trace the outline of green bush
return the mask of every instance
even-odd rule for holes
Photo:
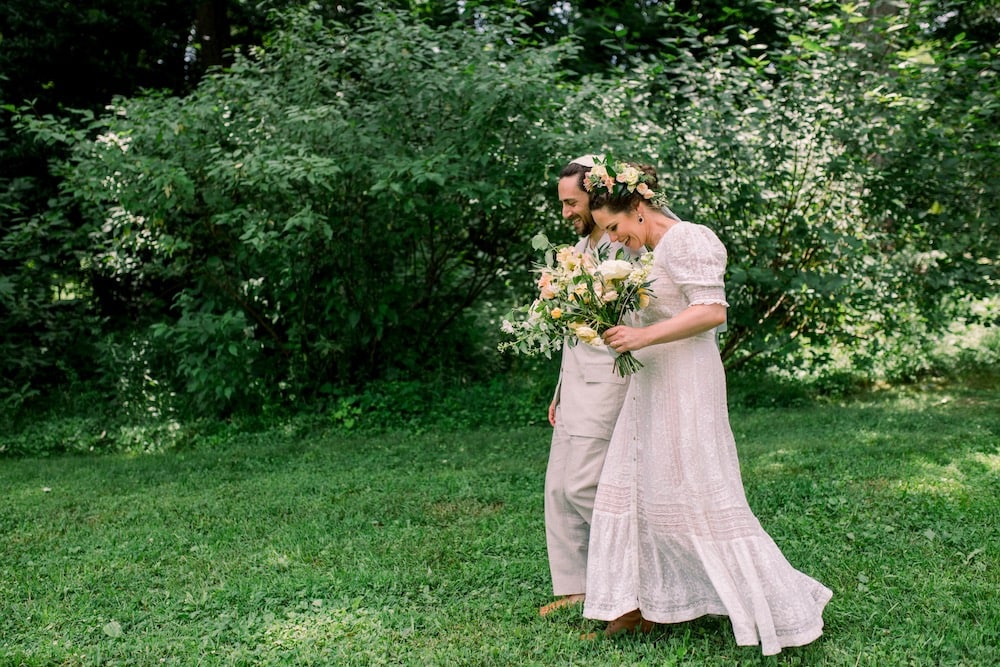
[[[767,34],[736,26],[707,33],[694,18],[667,7],[646,8],[663,26],[662,53],[631,62],[622,56],[604,75],[580,77],[565,70],[580,50],[565,41],[540,47],[529,27],[477,7],[474,26],[427,24],[415,13],[376,10],[348,26],[293,12],[264,44],[208,76],[185,98],[152,93],[115,101],[103,118],[80,114],[76,123],[23,115],[18,126],[36,141],[67,149],[70,157],[53,165],[63,189],[44,216],[16,219],[0,242],[0,319],[4,402],[14,408],[51,385],[95,378],[130,404],[229,415],[335,398],[345,425],[370,411],[362,399],[380,383],[427,381],[442,375],[461,383],[517,369],[517,361],[496,358],[497,316],[532,291],[530,237],[540,230],[567,242],[571,234],[556,218],[554,172],[571,155],[599,149],[656,163],[678,214],[716,229],[729,249],[730,319],[722,350],[728,367],[818,377],[835,394],[848,378],[917,378],[930,367],[928,344],[957,319],[979,317],[966,305],[995,292],[999,226],[996,115],[1000,106],[996,45],[933,29],[936,7],[921,2],[877,12],[866,5],[764,5],[755,8]]]
[[[448,431],[458,429],[525,426],[547,423],[547,411],[558,373],[558,366],[538,373],[512,373],[489,380],[456,382],[449,378],[427,381],[399,381],[372,383],[360,391],[335,398],[328,413],[332,425],[343,430],[377,431],[403,429],[421,432],[431,429]]]
[[[0,409],[0,417],[8,426],[0,436],[0,456],[46,456],[62,454],[151,453],[183,449],[195,441],[202,446],[229,443],[246,435],[277,427],[306,434],[326,431],[370,433],[393,431],[420,433],[547,425],[547,411],[559,368],[551,366],[475,381],[441,377],[435,379],[377,381],[355,390],[341,389],[313,402],[307,409],[282,410],[269,408],[254,414],[234,415],[225,420],[201,418],[179,411],[158,388],[145,386],[135,376],[142,376],[141,361],[121,359],[129,369],[121,375],[132,384],[119,388],[116,399],[90,391],[67,391],[51,393],[47,405],[13,412]],[[118,354],[130,346],[121,342]]]
[[[975,313],[951,307],[964,296],[981,297],[996,293],[996,258],[1000,252],[1000,160],[997,155],[1000,102],[996,45],[969,42],[962,33],[946,39],[927,34],[927,24],[934,25],[936,5],[912,3],[884,13],[868,12],[868,5],[771,7],[781,40],[759,41],[755,29],[734,29],[718,35],[692,29],[653,62],[636,62],[628,94],[607,106],[614,118],[630,121],[637,135],[634,157],[649,157],[659,164],[664,188],[672,195],[678,214],[716,229],[731,253],[727,285],[732,306],[722,352],[729,368],[810,365],[821,373],[834,349],[877,374],[891,373],[892,356],[880,353],[942,334],[949,322]]]
[[[91,238],[87,257],[93,277],[133,291],[131,299],[148,305],[138,320],[152,326],[146,338],[169,363],[156,370],[184,401],[206,411],[256,408],[272,400],[296,400],[325,386],[357,383],[395,374],[419,374],[427,368],[474,367],[484,347],[466,312],[508,269],[525,265],[527,246],[520,243],[543,223],[552,177],[547,171],[562,139],[553,129],[563,111],[559,102],[560,59],[571,47],[532,47],[517,41],[517,26],[485,21],[478,32],[458,26],[435,29],[397,13],[374,13],[357,26],[326,25],[306,14],[294,14],[264,47],[238,59],[229,70],[209,76],[185,98],[153,95],[115,102],[113,113],[90,124],[97,141],[76,141],[71,159],[60,168],[69,205],[79,209]],[[55,122],[25,120],[39,138],[63,132]]]

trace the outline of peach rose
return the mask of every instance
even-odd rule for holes
[[[540,295],[542,299],[549,300],[555,297],[555,291],[551,284],[552,276],[547,272],[543,272],[537,284],[540,290]]]

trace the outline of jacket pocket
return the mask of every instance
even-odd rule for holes
[[[626,384],[627,378],[618,375],[614,368],[613,361],[609,354],[607,361],[589,361],[583,364],[583,373],[584,381],[588,383],[599,383]]]

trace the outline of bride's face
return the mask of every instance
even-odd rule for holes
[[[638,216],[636,210],[616,213],[612,213],[606,208],[591,211],[595,224],[609,234],[610,240],[618,242],[632,250],[640,250],[646,242],[646,227],[638,224]]]

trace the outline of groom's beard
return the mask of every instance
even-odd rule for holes
[[[593,230],[594,226],[592,222],[589,222],[581,216],[577,215],[572,218],[571,220],[575,233],[579,236],[588,236]]]

